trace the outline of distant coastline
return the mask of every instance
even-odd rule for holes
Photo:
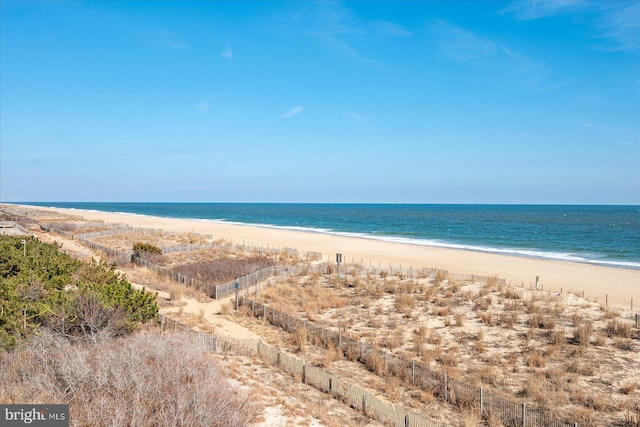
[[[640,207],[631,205],[615,206],[541,205],[409,205],[387,204],[304,204],[282,203],[161,203],[20,202],[12,204],[101,212],[224,223],[282,230],[309,232],[429,247],[462,250],[529,258],[591,264],[610,267],[640,270]]]

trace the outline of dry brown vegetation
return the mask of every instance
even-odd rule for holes
[[[194,244],[201,244],[210,243],[205,237],[199,236],[193,233],[185,234],[167,234],[159,230],[139,231],[134,231],[122,230],[124,231],[116,234],[91,238],[91,241],[117,250],[126,251],[131,249],[135,243],[139,242],[148,244],[152,244],[159,247],[165,247]]]
[[[263,256],[255,257],[254,256],[243,258],[216,258],[175,266],[171,270],[187,277],[213,284],[221,284],[239,277],[247,275],[264,268],[270,267],[274,265],[274,261]]]
[[[601,422],[622,424],[631,417],[639,418],[640,406],[638,396],[640,333],[631,323],[632,313],[608,308],[570,294],[556,294],[501,285],[495,280],[485,284],[452,282],[446,280],[412,279],[362,273],[345,275],[342,280],[335,275],[322,276],[315,274],[305,277],[281,280],[261,292],[259,300],[275,308],[374,344],[406,359],[418,360],[470,384],[489,386],[516,400],[522,398],[581,425],[597,425]],[[383,363],[374,360],[368,363],[370,370],[387,378]]]
[[[189,340],[182,334],[163,334],[151,332],[140,332],[128,337],[111,340],[100,345],[74,344],[55,336],[45,334],[8,353],[0,354],[0,401],[7,404],[52,402],[69,403],[71,425],[152,426],[210,426],[249,425],[257,419],[261,409],[247,392],[231,384],[223,367],[210,356],[201,344]]]

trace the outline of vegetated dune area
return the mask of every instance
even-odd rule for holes
[[[251,425],[311,425],[538,426],[640,426],[640,271],[592,265],[515,257],[218,222],[0,204],[0,214],[43,242],[57,242],[61,250],[84,261],[107,260],[136,288],[156,292],[160,313],[159,325],[138,333],[168,335],[167,342],[175,342],[174,334],[181,331],[229,377],[225,387],[235,387],[254,404],[241,421]],[[119,344],[126,348],[150,341],[148,335],[133,337],[139,342]],[[154,352],[146,361],[165,357],[158,348],[150,346]],[[189,358],[198,367],[206,360],[191,352]],[[80,399],[75,411],[86,410],[90,402]],[[179,387],[184,375],[166,387]],[[335,264],[337,253],[342,254],[342,265]],[[89,371],[91,358],[82,365]]]

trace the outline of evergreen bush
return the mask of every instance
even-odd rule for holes
[[[42,243],[33,237],[15,236],[0,236],[0,351],[13,346],[42,327],[47,327],[67,337],[89,339],[94,342],[102,337],[124,334],[133,331],[138,324],[156,319],[158,311],[155,295],[133,288],[129,282],[115,271],[115,266],[101,261],[97,263],[84,263],[60,251],[60,245]],[[26,256],[22,241],[26,240]]]

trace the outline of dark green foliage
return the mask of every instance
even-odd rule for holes
[[[138,242],[134,244],[133,249],[134,254],[139,257],[148,254],[162,254],[162,249],[152,244]]]
[[[57,244],[44,244],[32,237],[14,236],[0,236],[0,350],[10,347],[42,326],[48,327],[66,336],[75,337],[91,337],[94,341],[97,336],[116,335],[133,331],[138,323],[154,319],[158,312],[155,296],[146,292],[137,290],[104,261],[93,264],[84,263],[60,252]],[[22,239],[26,240],[26,257],[24,253]]]

